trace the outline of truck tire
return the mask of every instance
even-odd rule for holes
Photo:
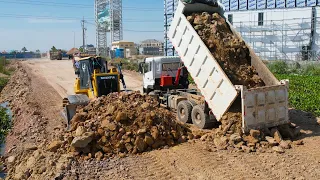
[[[178,104],[177,109],[177,113],[179,121],[183,122],[184,123],[190,123],[192,122],[191,118],[192,106],[188,101],[180,101]]]
[[[209,115],[205,114],[203,107],[199,105],[197,105],[193,107],[191,115],[192,120],[193,124],[197,126],[197,127],[201,129],[205,129],[208,128],[213,127],[214,123],[214,121],[209,118]]]
[[[143,93],[147,94],[148,96],[151,91],[152,93],[151,89],[147,88],[143,88]]]

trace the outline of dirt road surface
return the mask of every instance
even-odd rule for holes
[[[73,69],[71,60],[60,60],[40,59],[31,59],[23,62],[32,68],[33,72],[39,76],[44,77],[53,88],[59,93],[61,97],[68,97],[66,96],[74,94],[73,87],[76,76]],[[142,93],[142,77],[138,73],[127,71],[123,71],[124,76],[126,85],[128,90],[138,91],[139,89]],[[121,83],[122,90],[123,88]]]
[[[206,142],[199,140],[192,140],[186,143],[170,148],[148,152],[140,155],[133,155],[123,158],[112,158],[105,161],[97,161],[94,159],[87,161],[72,162],[71,167],[65,168],[58,175],[59,179],[211,179],[305,179],[319,179],[320,175],[320,153],[319,149],[320,139],[320,127],[317,123],[317,119],[306,113],[294,110],[290,110],[290,120],[301,127],[302,135],[298,138],[303,140],[304,145],[293,145],[293,148],[288,150],[283,154],[279,154],[272,151],[247,153],[230,150],[219,150],[212,146],[213,142]],[[61,120],[58,114],[59,107],[57,105],[60,99],[56,92],[62,96],[72,92],[73,81],[75,77],[73,73],[70,61],[31,60],[22,62],[22,66],[25,69],[30,82],[26,83],[20,83],[22,88],[27,84],[30,91],[26,96],[30,101],[24,103],[19,101],[20,96],[16,98],[14,94],[4,95],[8,98],[15,98],[12,102],[22,110],[13,109],[17,115],[12,133],[8,135],[9,142],[6,148],[6,152],[8,156],[17,151],[11,149],[18,149],[33,139],[35,139],[45,145],[55,136],[50,134],[60,135],[61,129],[55,127]],[[126,72],[125,75],[128,86],[134,89],[139,87],[140,77],[134,73],[130,73]],[[40,176],[43,180],[53,176],[49,171],[55,163],[47,164],[46,171]],[[41,118],[37,121],[33,121],[27,116],[22,116],[23,113],[31,113],[32,117],[36,116]],[[42,107],[36,112],[24,109],[29,105],[35,107]],[[46,122],[38,126],[34,125],[42,121]],[[41,100],[40,96],[47,97]],[[24,130],[29,133],[23,134]],[[44,133],[49,135],[43,137]],[[36,179],[36,176],[29,179]],[[22,124],[28,124],[26,127]],[[43,138],[49,139],[43,141]],[[36,136],[33,132],[37,132]],[[50,111],[51,108],[55,109]]]

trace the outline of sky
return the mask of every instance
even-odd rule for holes
[[[96,33],[94,15],[94,0],[80,0],[76,1],[70,0],[0,0],[0,51],[21,50],[24,46],[30,51],[34,51],[38,49],[42,52],[46,52],[53,46],[60,49],[70,50],[74,45],[75,38],[75,46],[78,47],[82,45],[82,34],[81,21],[83,17],[88,23],[84,24],[87,29],[86,34],[86,44],[91,44],[95,45],[95,41]],[[130,41],[138,43],[146,39],[152,39],[163,40],[163,0],[122,0],[123,12],[123,40]]]

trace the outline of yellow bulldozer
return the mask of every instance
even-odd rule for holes
[[[64,115],[68,122],[68,124],[76,112],[77,105],[87,105],[90,101],[92,99],[105,95],[116,92],[120,92],[120,83],[122,80],[123,87],[126,88],[120,66],[108,69],[108,67],[105,59],[99,56],[91,56],[85,57],[81,57],[75,60],[75,74],[78,76],[75,81],[74,86],[74,91],[75,95],[70,95],[66,98],[63,99]]]

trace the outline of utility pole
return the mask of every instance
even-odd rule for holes
[[[82,22],[81,20],[82,24],[83,36],[83,51],[85,51],[85,24],[84,26],[85,23],[84,16]]]

